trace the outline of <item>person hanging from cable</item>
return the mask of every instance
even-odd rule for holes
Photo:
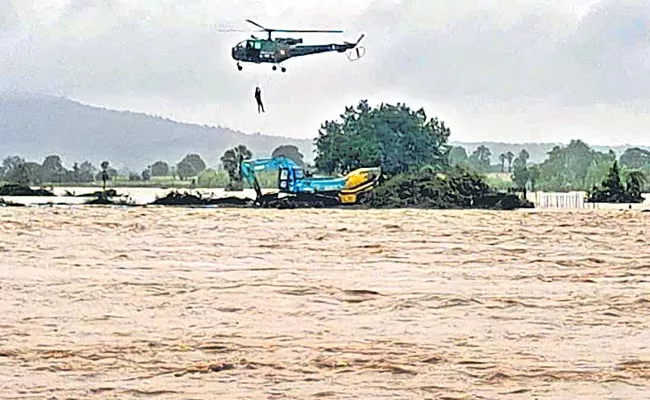
[[[258,85],[255,90],[255,97],[258,107],[258,113],[263,112],[265,112],[261,97],[261,90]]]

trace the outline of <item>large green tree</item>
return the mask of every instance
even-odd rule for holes
[[[303,154],[299,150],[297,146],[293,145],[281,145],[272,151],[271,157],[276,157],[283,156],[290,159],[300,166],[305,166],[304,158]]]
[[[42,164],[42,181],[45,182],[54,183],[55,182],[60,183],[65,180],[67,175],[67,171],[64,167],[61,159],[59,155],[48,155],[44,160]]]
[[[226,190],[243,190],[243,178],[241,174],[241,164],[243,160],[251,159],[253,153],[244,145],[241,144],[233,148],[226,150],[220,159],[224,170],[228,173],[230,182]]]
[[[415,111],[401,102],[396,105],[382,104],[377,107],[370,107],[367,100],[361,100],[356,107],[348,106],[341,116],[341,121],[327,121],[322,124],[315,142],[317,153],[314,163],[318,169],[329,174],[336,172],[344,174],[359,167],[381,166],[384,174],[392,175],[408,171],[412,168],[425,165],[444,166],[448,164],[448,148],[447,143],[450,131],[443,122],[435,118],[428,119],[423,108]]]
[[[192,175],[197,175],[206,169],[206,164],[200,155],[193,153],[185,156],[177,165],[180,170],[180,164],[185,163],[190,164],[193,170],[194,174]]]
[[[151,175],[154,176],[167,176],[170,174],[170,170],[169,166],[166,162],[162,161],[158,161],[154,162],[151,167]]]
[[[585,190],[599,184],[617,157],[612,151],[605,153],[595,151],[586,144],[580,140],[573,140],[566,146],[556,146],[548,153],[548,157],[539,167],[539,174],[538,185],[546,190],[554,191],[579,190]]]
[[[636,147],[626,149],[620,157],[620,165],[629,169],[643,169],[650,168],[650,151]]]

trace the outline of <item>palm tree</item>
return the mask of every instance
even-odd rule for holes
[[[107,170],[109,166],[109,162],[107,161],[103,161],[101,164],[102,172],[103,190],[105,193],[106,189],[106,183],[110,178],[110,176],[108,174]]]
[[[508,151],[505,155],[506,159],[508,163],[508,172],[511,172],[512,170],[512,163],[514,158],[514,154],[510,151]]]
[[[501,163],[501,171],[502,173],[505,172],[505,162],[507,157],[506,156],[504,153],[502,153],[499,155],[499,159]]]
[[[224,169],[228,173],[230,180],[229,188],[233,188],[241,186],[242,178],[240,167],[243,160],[250,159],[252,156],[252,152],[244,145],[241,144],[233,148],[227,150],[220,159]]]

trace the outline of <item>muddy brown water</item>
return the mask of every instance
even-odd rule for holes
[[[151,208],[32,207],[0,209],[0,399],[132,398],[185,399],[647,399],[650,392],[650,214],[633,211],[588,210],[543,212],[291,210],[242,210]]]

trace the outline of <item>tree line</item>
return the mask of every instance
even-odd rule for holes
[[[239,173],[239,164],[242,159],[249,159],[254,154],[243,144],[230,149],[226,150],[220,159],[221,163],[215,168],[209,168],[206,162],[199,154],[193,153],[188,154],[174,165],[162,160],[158,160],[149,165],[139,173],[126,170],[119,173],[108,160],[102,161],[98,168],[89,161],[75,162],[72,167],[67,169],[59,155],[49,155],[40,163],[32,161],[28,161],[17,155],[6,157],[0,166],[0,182],[4,182],[25,185],[49,185],[84,184],[102,182],[105,187],[106,182],[114,180],[127,181],[137,184],[154,180],[158,183],[171,183],[177,179],[182,182],[192,180],[194,185],[209,187],[222,187],[229,184],[231,188],[243,187],[243,180]],[[281,155],[291,158],[299,165],[305,165],[304,156],[295,145],[280,145],[269,155],[273,157]],[[262,174],[262,181],[270,174]]]
[[[456,166],[481,175],[492,184],[519,190],[570,191],[590,191],[601,185],[616,163],[616,173],[621,175],[626,184],[644,189],[648,182],[647,177],[650,172],[650,151],[639,148],[629,148],[619,157],[611,150],[605,153],[594,150],[581,140],[572,140],[567,146],[555,146],[542,163],[531,163],[529,153],[524,149],[515,155],[510,151],[494,156],[486,145],[481,145],[469,154],[465,148],[448,144],[451,132],[444,122],[436,117],[429,119],[423,109],[415,110],[401,103],[395,105],[387,104],[371,107],[366,100],[362,100],[355,106],[347,106],[338,121],[327,121],[322,124],[315,139],[316,155],[313,166],[307,166],[323,174],[345,174],[356,168],[368,166],[381,166],[386,178],[425,167],[436,172]],[[71,169],[65,168],[59,155],[47,156],[41,164],[26,161],[18,156],[5,157],[0,168],[0,181],[37,185],[92,182],[119,179],[141,182],[159,178],[190,182],[202,187],[226,187],[237,190],[246,186],[239,172],[241,160],[252,158],[253,154],[245,145],[239,145],[225,151],[220,158],[220,164],[215,168],[210,168],[198,153],[189,154],[173,165],[159,159],[139,173],[131,172],[120,174],[105,160],[98,169],[89,162],[74,163]],[[284,155],[304,166],[304,157],[294,145],[284,145],[275,149],[270,156]],[[261,184],[273,187],[276,174],[270,172],[266,177],[262,174]]]

